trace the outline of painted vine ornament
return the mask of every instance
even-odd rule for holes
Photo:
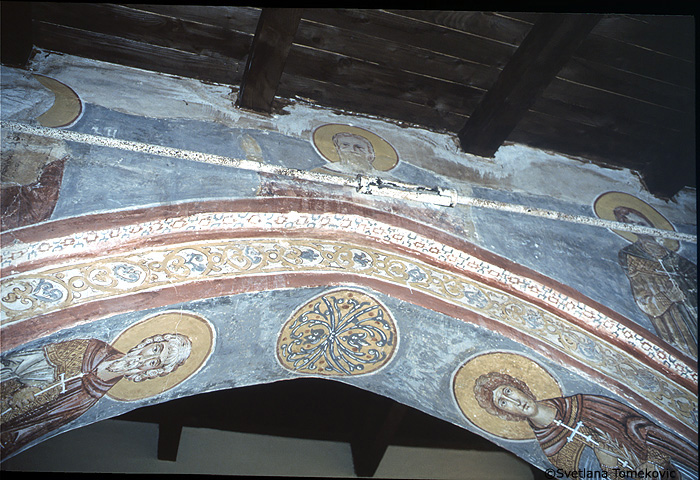
[[[474,312],[494,324],[510,327],[591,368],[659,408],[689,428],[697,430],[697,395],[663,371],[671,371],[689,382],[697,382],[697,370],[685,360],[672,357],[664,349],[590,305],[541,282],[513,272],[415,232],[360,215],[332,213],[215,211],[153,219],[135,224],[118,225],[62,236],[6,245],[3,251],[2,268],[20,270],[2,278],[0,322],[5,332],[19,333],[24,322],[38,316],[61,315],[94,304],[176,289],[179,295],[205,295],[213,289],[202,290],[200,286],[238,280],[277,276],[281,278],[315,278],[328,272],[381,282],[424,295],[462,311]],[[147,249],[126,250],[118,248],[125,242],[167,235],[183,235],[192,230],[210,233],[212,239],[170,244],[160,243]],[[267,238],[267,230],[306,231],[311,228],[319,235],[303,238]],[[363,241],[332,241],[321,235],[361,236]],[[617,348],[610,340],[623,341],[633,352]],[[369,240],[392,246],[384,249],[362,243]],[[640,358],[646,358],[660,367],[648,367]],[[66,256],[76,256],[78,263],[65,263]],[[576,318],[578,323],[565,320],[562,315]],[[452,270],[438,267],[451,264]],[[227,238],[235,231],[237,238]]]
[[[284,325],[279,335],[277,345],[277,357],[282,366],[294,372],[324,376],[341,376],[367,374],[379,370],[390,361],[397,347],[398,335],[395,323],[388,309],[372,296],[360,291],[348,289],[342,289],[326,293],[306,303],[297,310]]]
[[[492,435],[509,439],[536,439],[550,463],[561,472],[598,472],[599,478],[627,478],[643,471],[647,478],[686,478],[685,475],[696,475],[698,470],[697,447],[660,427],[635,410],[614,399],[597,395],[577,394],[569,396],[554,395],[554,380],[539,364],[522,355],[506,352],[496,352],[477,356],[467,361],[456,373],[453,384],[455,399],[465,416],[478,427]]]
[[[225,114],[212,130],[208,99],[203,123],[177,118],[177,128],[187,126],[198,135],[182,136],[166,118],[154,117],[161,134],[156,145],[139,117],[93,104],[76,129],[69,126],[82,114],[79,98],[56,82],[35,79],[56,95],[55,107],[36,121],[54,129],[12,127],[11,131],[27,136],[10,149],[24,171],[30,163],[19,146],[58,130],[50,149],[80,155],[89,148],[90,160],[61,155],[52,163],[36,162],[36,174],[10,197],[22,199],[2,216],[19,220],[3,236],[0,326],[4,338],[0,403],[2,456],[57,433],[100,416],[177,396],[301,376],[324,376],[386,392],[451,421],[462,411],[477,431],[513,447],[543,465],[538,445],[552,464],[570,471],[584,466],[610,472],[638,469],[667,473],[682,467],[697,468],[697,448],[675,437],[617,399],[585,394],[593,389],[575,385],[593,385],[682,431],[697,431],[697,363],[648,333],[614,311],[616,302],[603,306],[577,292],[568,268],[558,282],[525,267],[517,249],[503,249],[512,262],[482,249],[489,240],[447,224],[460,209],[427,223],[404,203],[383,211],[371,201],[354,204],[355,194],[308,199],[302,186],[273,185],[289,165],[288,152],[299,152],[304,168],[324,163],[323,171],[351,175],[429,178],[445,169],[412,168],[420,152],[401,159],[393,145],[370,130],[350,125],[321,123],[298,151],[297,122],[255,128],[256,122],[229,122]],[[74,198],[74,188],[101,177],[94,172],[113,171],[117,150],[130,153],[115,164],[138,171],[157,157],[170,157],[179,174],[158,173],[157,187],[177,184],[166,205],[139,193],[154,193],[146,182],[109,201],[76,209],[79,199],[102,194],[99,190]],[[650,207],[624,194],[604,195],[597,204],[601,217],[625,222],[633,208],[654,227],[674,229]],[[208,162],[203,173],[193,161],[187,177],[201,182],[223,165],[270,173],[246,179],[221,170],[222,194],[210,188],[188,195],[200,182],[181,182],[180,160]],[[212,359],[217,332],[205,318],[180,311],[161,312],[117,333],[108,328],[142,311],[187,304],[217,321],[220,349]],[[660,273],[640,290],[670,293],[673,319],[689,289],[673,288]],[[202,144],[210,150],[225,136],[228,150],[236,138],[247,161],[200,152]],[[537,352],[571,373],[567,387],[526,353]],[[628,255],[621,264],[631,279],[659,272]],[[472,356],[452,379],[456,405],[451,405],[450,376],[465,349]],[[313,298],[291,298],[326,285],[354,285],[328,290]],[[674,281],[685,267],[675,260],[661,265]],[[55,219],[31,229],[20,226],[50,219],[60,188],[62,202]],[[392,297],[393,312],[369,291]],[[483,351],[507,344],[520,353]],[[277,309],[254,316],[243,314],[258,308]],[[680,251],[678,241],[661,245],[672,252]],[[680,349],[690,341],[667,338]],[[61,188],[64,158],[69,176]],[[395,316],[399,315],[407,330],[399,332]],[[63,341],[46,344],[54,333]],[[444,160],[438,149],[429,158]],[[407,145],[391,134],[395,146]],[[313,147],[320,158],[308,158]],[[201,110],[198,102],[186,111]]]

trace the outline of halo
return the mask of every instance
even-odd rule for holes
[[[54,103],[51,108],[36,118],[42,126],[49,127],[59,128],[68,126],[75,122],[82,113],[82,103],[75,91],[63,83],[52,78],[37,74],[33,74],[33,77],[43,85],[54,93],[55,99]]]
[[[654,228],[675,231],[673,225],[660,213],[647,203],[632,195],[620,192],[607,192],[600,195],[594,202],[594,210],[596,215],[601,219],[613,221],[617,221],[613,212],[616,207],[620,206],[632,208],[645,215],[652,223]],[[638,240],[638,235],[631,232],[621,231],[612,229],[614,233],[633,243]],[[677,240],[669,239],[663,239],[663,243],[669,250],[676,251],[681,247]]]
[[[341,124],[326,124],[319,127],[313,132],[312,143],[320,155],[328,161],[333,162],[339,162],[340,158],[337,152],[332,139],[334,135],[341,132],[345,132],[361,136],[368,140],[372,145],[375,155],[375,159],[373,163],[374,168],[381,171],[386,171],[390,170],[396,166],[398,162],[398,155],[396,151],[387,141],[375,134],[362,128]]]
[[[191,353],[185,363],[166,376],[149,379],[139,382],[133,382],[125,379],[121,380],[108,391],[107,395],[117,401],[133,401],[154,396],[164,392],[174,387],[188,378],[201,368],[213,351],[214,329],[208,320],[194,314],[177,311],[172,311],[158,314],[145,319],[131,326],[122,332],[111,345],[121,352],[126,352],[133,347],[139,344],[143,339],[157,334],[176,333],[186,335],[192,341],[192,348]]]
[[[476,379],[483,374],[494,372],[504,373],[524,381],[538,400],[558,397],[562,396],[561,388],[553,377],[537,363],[530,359],[518,354],[501,352],[478,355],[469,360],[458,369],[453,380],[453,393],[459,407],[468,420],[480,429],[499,437],[511,440],[528,440],[534,438],[534,434],[526,421],[517,422],[504,420],[489,413],[478,404],[473,390]]]

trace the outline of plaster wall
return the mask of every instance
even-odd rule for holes
[[[412,222],[409,231],[466,245],[522,278],[539,278],[567,296],[606,313],[641,335],[657,340],[651,319],[638,307],[618,255],[631,242],[608,229],[488,208],[432,205],[362,193],[352,189],[221,165],[116,148],[108,140],[124,140],[320,173],[337,173],[313,137],[319,126],[341,124],[377,135],[394,150],[398,164],[387,171],[343,171],[347,179],[359,173],[386,181],[449,189],[461,195],[595,218],[594,201],[606,192],[623,192],[638,199],[667,219],[679,233],[696,234],[695,191],[684,190],[668,203],[647,194],[634,171],[604,169],[589,162],[516,145],[504,145],[492,160],[461,153],[456,137],[386,120],[327,110],[301,100],[291,101],[271,116],[235,109],[235,89],[47,52],[37,54],[26,72],[2,67],[2,121],[41,127],[38,117],[52,107],[56,96],[32,75],[44,75],[71,87],[81,102],[80,114],[61,130],[94,136],[84,141],[15,132],[7,122],[3,126],[3,187],[33,184],[50,161],[65,160],[58,195],[50,214],[32,229],[7,230],[3,239],[5,278],[28,270],[10,257],[30,243],[25,235],[47,238],[87,221],[127,223],[135,213],[158,221],[161,209],[172,205],[174,213],[212,204],[270,198],[301,198],[299,205],[320,215],[312,201],[332,201],[380,212]],[[67,327],[38,332],[32,341],[3,350],[3,355],[80,338],[98,338],[109,343],[134,324],[166,312],[193,312],[207,320],[214,331],[210,356],[191,378],[156,396],[129,402],[106,397],[77,419],[47,434],[42,439],[152,403],[209,391],[291,379],[300,376],[272,353],[279,349],[280,329],[302,305],[340,290],[368,294],[393,320],[396,339],[389,360],[372,374],[340,376],[333,378],[394,399],[485,436],[531,463],[545,468],[549,463],[534,441],[508,438],[483,429],[467,418],[454,394],[455,374],[465,362],[481,355],[508,354],[525,357],[547,372],[565,395],[580,393],[600,396],[633,406],[682,437],[697,430],[697,401],[688,400],[670,408],[672,388],[697,393],[697,354],[683,359],[688,368],[670,388],[662,382],[663,368],[641,372],[632,391],[601,379],[601,347],[575,336],[570,342],[578,357],[576,369],[568,363],[572,353],[552,353],[544,334],[534,344],[519,340],[518,328],[532,336],[546,315],[520,318],[523,326],[493,327],[474,290],[462,286],[461,315],[440,296],[411,286],[434,267],[453,272],[448,255],[431,261],[429,249],[380,237],[376,244],[362,245],[362,230],[338,226],[334,236],[352,246],[355,263],[331,279],[332,266],[303,283],[293,281],[331,248],[333,234],[323,234],[324,248],[304,250],[294,230],[276,237],[257,232],[260,244],[286,241],[310,256],[271,281],[248,276],[244,290],[224,288],[200,298],[180,297],[187,284],[153,304],[143,300],[81,319],[62,320]],[[363,246],[394,249],[406,266],[400,290],[397,281],[363,271]],[[666,416],[657,417],[655,407],[636,404],[646,381],[661,408]],[[630,339],[629,347],[614,343],[611,352],[647,362]],[[697,243],[680,241],[676,253],[696,265]],[[29,256],[67,268],[77,261],[46,256],[29,246]],[[89,252],[95,263],[116,253],[109,246]],[[334,212],[339,226],[351,214],[375,220],[344,208]],[[188,244],[202,253],[216,248],[187,236]],[[490,301],[513,291],[493,292]],[[193,224],[194,234],[210,235]],[[374,229],[386,228],[378,220]]]

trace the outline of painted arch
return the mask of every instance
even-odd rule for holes
[[[60,433],[152,404],[213,391],[308,377],[326,378],[386,396],[487,438],[539,468],[670,471],[697,472],[698,395],[696,343],[656,335],[637,292],[639,271],[655,270],[639,258],[640,236],[493,211],[471,210],[425,186],[414,191],[441,201],[429,206],[405,197],[381,198],[381,186],[455,184],[462,194],[480,193],[482,199],[515,201],[575,212],[585,209],[607,221],[634,210],[655,227],[674,231],[673,223],[633,194],[611,190],[630,179],[591,174],[573,195],[529,181],[517,157],[516,175],[498,173],[514,159],[501,156],[499,164],[457,157],[443,138],[373,122],[359,122],[315,110],[263,120],[235,112],[217,86],[200,85],[101,64],[86,67],[105,72],[95,81],[78,58],[47,56],[51,72],[72,85],[3,68],[3,90],[15,92],[3,106],[2,250],[0,259],[1,449],[3,460]],[[577,165],[515,149],[538,168],[587,174]],[[688,243],[667,242],[668,268],[695,264],[674,252],[689,253]],[[121,86],[140,84],[144,102],[131,102]],[[520,398],[521,413],[538,406],[527,416],[510,418],[507,404]],[[313,183],[313,174],[339,173],[334,184]],[[372,182],[351,184],[356,173],[372,174]],[[236,155],[258,168],[242,169]]]
[[[291,198],[198,202],[52,221],[3,233],[2,282],[2,355],[81,336],[88,326],[137,323],[166,312],[199,317],[211,327],[210,351],[200,354],[200,363],[180,383],[135,397],[159,401],[239,385],[242,367],[231,354],[222,354],[230,323],[264,323],[269,335],[256,347],[265,357],[268,381],[305,376],[333,377],[363,387],[368,378],[388,395],[406,402],[406,393],[381,380],[411,356],[436,347],[422,344],[391,307],[397,302],[437,313],[472,333],[485,330],[496,340],[429,359],[436,364],[422,367],[444,377],[434,381],[443,387],[444,404],[453,407],[445,419],[490,436],[513,440],[494,427],[483,429],[463,401],[472,394],[460,384],[464,365],[482,355],[514,355],[549,373],[553,385],[560,385],[562,372],[579,377],[691,440],[697,428],[697,365],[693,360],[613,311],[548,278],[441,231],[392,214],[340,201]],[[282,292],[289,317],[264,319],[263,310],[278,311],[261,302],[256,318],[223,320],[203,314],[207,301],[213,311],[218,299],[271,291],[265,301],[275,301],[274,292]],[[283,341],[303,323],[317,327],[315,343],[331,345],[331,353],[318,354],[329,362],[309,362],[313,349]],[[341,317],[341,307],[357,313],[351,329],[333,331],[331,316]],[[228,378],[198,382],[198,377],[207,378],[207,362],[234,373]],[[409,400],[417,408],[430,411],[433,393],[427,388],[424,399],[415,393]],[[126,411],[139,403],[106,393],[110,400],[127,404],[111,411]],[[352,356],[352,350],[377,353],[366,363]],[[381,323],[361,312],[361,305],[378,314]],[[333,362],[360,368],[329,368]],[[102,332],[118,332],[119,328],[107,327]],[[249,377],[246,382],[266,382]]]

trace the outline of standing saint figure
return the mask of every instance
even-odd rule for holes
[[[76,339],[48,345],[35,349],[24,350],[1,357],[0,376],[0,457],[4,459],[32,441],[78,418],[94,405],[122,378],[135,383],[169,374],[187,361],[192,349],[192,342],[187,336],[174,333],[151,335],[124,354],[105,342],[95,339]]]
[[[636,304],[650,319],[659,337],[693,358],[698,358],[698,344],[697,266],[656,240],[656,238],[645,234],[637,234],[637,241],[619,251],[619,262],[628,278]],[[618,206],[612,210],[618,222],[654,227],[653,223],[644,214],[633,208],[626,206]]]
[[[654,478],[691,478],[696,478],[698,467],[698,453],[697,447],[661,428],[634,410],[615,400],[601,396],[580,394],[543,400],[537,400],[526,383],[520,379],[498,372],[490,372],[477,377],[473,391],[479,406],[491,414],[508,421],[527,421],[544,453],[553,465],[564,472],[593,471],[607,472],[607,478],[631,478],[628,472],[658,472]],[[663,477],[661,472],[669,472]]]

